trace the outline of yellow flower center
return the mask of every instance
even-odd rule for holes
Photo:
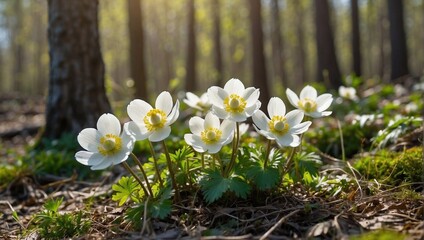
[[[106,135],[100,138],[100,144],[98,147],[98,152],[104,156],[109,156],[114,155],[120,151],[122,147],[122,141],[120,137],[112,134],[106,134]]]
[[[236,94],[231,94],[231,95],[227,97],[224,101],[225,110],[228,112],[233,113],[241,113],[245,110],[246,106],[247,103],[245,99]]]
[[[287,133],[289,129],[289,125],[286,121],[286,118],[282,116],[273,116],[271,120],[268,124],[269,128],[271,132],[277,135],[283,135]]]
[[[202,141],[206,143],[207,144],[212,144],[217,142],[221,137],[222,133],[223,132],[216,128],[208,128],[201,132],[201,137]]]
[[[148,131],[155,131],[159,129],[163,128],[166,122],[166,115],[162,110],[158,109],[151,109],[146,115],[143,120],[145,124]]]
[[[317,107],[317,105],[316,101],[313,100],[308,98],[303,98],[305,99],[301,99],[298,104],[301,109],[308,113],[316,111]]]

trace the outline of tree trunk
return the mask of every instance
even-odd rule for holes
[[[23,91],[23,86],[24,78],[23,74],[24,70],[24,49],[22,33],[23,25],[23,17],[22,0],[15,0],[13,5],[14,15],[14,23],[12,33],[12,40],[13,62],[13,90],[19,92]]]
[[[250,6],[251,37],[252,43],[252,54],[253,62],[252,60],[253,76],[253,83],[254,87],[258,87],[260,90],[260,97],[259,99],[262,103],[262,109],[265,109],[270,97],[269,91],[267,83],[267,76],[264,53],[263,42],[262,22],[261,17],[261,4],[260,0],[249,0]]]
[[[130,58],[130,70],[131,76],[134,81],[135,87],[135,98],[148,99],[148,92],[147,85],[146,70],[144,56],[144,37],[141,10],[141,5],[140,0],[127,0],[128,14],[128,20],[130,44],[129,52]]]
[[[360,76],[362,75],[361,64],[361,60],[360,39],[359,19],[358,0],[351,0],[351,12],[352,34],[352,62],[353,72],[356,76]]]
[[[391,56],[391,79],[394,80],[409,74],[407,52],[406,38],[404,26],[403,5],[403,1],[397,0],[388,0],[388,7],[390,27]]]
[[[304,25],[304,10],[302,6],[303,1],[299,1],[295,0],[297,1],[292,1],[296,17],[296,21],[297,23],[295,28],[296,30],[296,40],[297,40],[296,44],[295,72],[294,76],[296,87],[290,86],[288,87],[295,88],[299,87],[303,89],[303,85],[306,81],[306,59],[305,48]]]
[[[188,35],[187,48],[186,71],[186,83],[185,90],[188,91],[193,92],[197,89],[196,80],[196,50],[197,46],[196,46],[195,23],[195,11],[194,0],[188,0]]]
[[[221,48],[221,31],[220,10],[220,0],[212,0],[212,4],[213,26],[214,31],[213,36],[214,43],[215,59],[214,63],[215,67],[215,82],[217,86],[221,86],[224,84],[223,75],[222,51]]]
[[[314,0],[315,12],[316,38],[317,43],[318,65],[318,82],[324,82],[329,88],[337,89],[341,84],[341,76],[338,64],[337,62],[334,44],[333,33],[331,28],[330,21],[329,5],[328,0]]]
[[[104,74],[105,69],[100,50],[98,26],[98,0],[80,0],[76,1],[62,0],[48,0],[48,34],[50,61],[50,70],[49,89],[46,110],[46,124],[43,137],[50,139],[56,139],[65,133],[76,134],[86,127],[95,127],[98,117],[105,112],[111,112],[111,108],[105,93]]]
[[[281,36],[280,9],[279,0],[273,0],[271,8],[272,13],[272,49],[273,49],[272,53],[273,59],[274,77],[277,81],[282,83],[282,85],[286,88],[288,87],[288,83],[284,63],[285,63],[283,55],[284,51],[284,44],[283,39]]]

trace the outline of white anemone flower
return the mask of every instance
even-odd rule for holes
[[[284,103],[281,99],[277,97],[272,97],[269,102],[267,108],[270,118],[267,117],[264,112],[260,110],[255,113],[252,117],[256,131],[270,140],[275,140],[280,147],[288,146],[293,147],[297,147],[300,143],[300,137],[297,135],[303,133],[307,131],[312,122],[308,121],[301,123],[304,116],[303,112],[299,110],[292,110],[286,114],[286,108]]]
[[[307,85],[301,90],[299,98],[292,90],[288,89],[286,91],[287,97],[291,104],[295,107],[304,112],[304,114],[313,118],[318,118],[331,115],[332,111],[326,111],[330,106],[333,100],[332,94],[326,93],[318,96],[316,89],[311,86]]]
[[[228,119],[237,122],[242,122],[252,115],[260,108],[261,104],[259,100],[259,90],[253,87],[245,88],[242,82],[238,79],[233,78],[228,81],[223,88],[215,86],[210,87],[207,92],[210,101],[212,105],[212,110],[219,118],[224,119]]]
[[[189,127],[192,134],[185,134],[184,138],[188,145],[192,146],[196,151],[201,153],[206,152],[212,154],[216,153],[225,145],[232,141],[235,128],[235,122],[228,120],[223,120],[221,125],[219,118],[211,112],[210,112],[205,116],[205,120],[197,116],[193,117],[189,120]]]
[[[115,165],[125,161],[130,153],[132,152],[134,146],[135,140],[134,136],[130,135],[125,131],[121,132],[121,125],[118,119],[112,114],[104,114],[97,120],[97,129],[93,128],[86,128],[81,131],[77,137],[78,143],[87,151],[80,151],[75,154],[75,157],[77,161],[84,165],[91,166],[91,170],[97,170],[104,169],[112,165]]]
[[[196,95],[190,92],[186,92],[186,98],[182,100],[185,103],[190,107],[201,111],[205,111],[210,109],[211,105],[211,104],[207,96],[207,93],[204,93],[199,97]]]
[[[175,122],[179,115],[179,101],[177,100],[175,105],[173,105],[173,101],[169,92],[164,91],[157,97],[154,108],[148,103],[139,99],[132,100],[127,107],[127,113],[132,121],[126,125],[126,129],[135,136],[137,140],[143,140],[147,138],[152,142],[158,142],[163,140],[169,136],[171,131],[170,125]]]
[[[340,96],[343,98],[351,100],[357,100],[358,98],[356,94],[356,89],[352,87],[350,87],[340,86],[338,90]]]

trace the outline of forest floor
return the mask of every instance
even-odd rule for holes
[[[291,191],[277,196],[271,193],[264,199],[259,192],[253,193],[250,199],[227,202],[218,202],[208,205],[196,195],[189,195],[180,203],[173,207],[172,214],[164,220],[146,219],[140,231],[135,231],[121,219],[126,207],[120,207],[111,200],[112,191],[111,187],[124,173],[124,169],[118,166],[113,170],[100,176],[97,182],[87,182],[76,179],[75,175],[66,177],[53,175],[37,176],[24,172],[7,184],[5,188],[0,190],[0,239],[40,239],[39,233],[30,230],[34,220],[34,215],[43,211],[43,206],[48,199],[63,197],[64,201],[60,211],[67,212],[82,210],[91,221],[90,230],[76,239],[211,239],[290,239],[294,238],[345,239],[369,231],[378,232],[375,238],[370,237],[361,239],[381,239],[386,235],[391,239],[397,237],[411,239],[424,239],[424,197],[402,196],[402,186],[376,188],[373,192],[369,191],[369,182],[359,181],[357,186],[348,190],[346,198],[331,198],[310,191],[302,186],[294,185]],[[40,99],[32,99],[4,97],[0,100],[0,164],[16,165],[16,159],[25,154],[28,148],[36,139],[38,131],[44,123],[44,102]]]

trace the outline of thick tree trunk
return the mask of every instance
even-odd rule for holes
[[[295,83],[294,81],[296,87],[290,86],[288,87],[295,88],[299,87],[303,88],[304,83],[307,82],[306,75],[306,59],[305,48],[304,25],[304,10],[302,6],[302,1],[292,1],[296,17],[296,21],[297,23],[295,28],[296,30],[296,41],[297,39],[296,45],[295,72],[294,77]]]
[[[135,87],[135,98],[148,99],[148,94],[146,72],[145,62],[144,55],[144,37],[141,10],[141,5],[140,0],[127,0],[128,14],[128,21],[130,44],[129,52],[130,60],[130,70],[131,76],[134,81]]]
[[[223,69],[221,43],[221,31],[220,10],[220,0],[212,0],[212,9],[213,25],[214,33],[213,33],[215,60],[214,58],[215,72],[215,82],[217,86],[223,86],[224,82],[223,77]]]
[[[254,87],[258,87],[260,90],[260,97],[259,99],[262,103],[262,109],[265,109],[269,100],[270,96],[267,81],[267,76],[264,53],[263,42],[262,22],[261,17],[261,4],[260,0],[249,0],[250,6],[251,37],[252,43],[252,54],[253,62],[252,60],[253,78],[253,83]]]
[[[284,42],[281,36],[281,28],[280,7],[279,0],[273,0],[271,8],[272,13],[272,49],[273,49],[272,53],[273,59],[274,79],[281,83],[284,87],[288,87],[288,83],[285,68],[283,55],[284,51]]]
[[[105,93],[104,80],[104,65],[100,50],[98,26],[98,0],[80,0],[76,1],[62,0],[48,0],[48,34],[50,61],[50,69],[49,90],[46,111],[46,125],[43,137],[50,139],[56,139],[65,133],[77,133],[85,127],[95,127],[98,117],[105,112],[110,112],[111,108]]]
[[[13,90],[19,92],[23,91],[23,86],[24,78],[23,74],[24,70],[24,47],[22,35],[23,23],[23,17],[22,0],[15,0],[14,3],[13,8],[15,16],[14,17],[14,23],[12,33],[12,40],[13,62]]]
[[[351,13],[352,35],[352,63],[353,73],[358,76],[362,76],[361,63],[361,59],[360,38],[359,19],[358,0],[351,0]]]
[[[403,1],[397,0],[388,0],[388,7],[390,27],[391,56],[391,79],[394,80],[401,77],[405,76],[409,74],[408,63],[407,51],[406,38],[404,26],[403,5]]]
[[[337,62],[334,44],[333,34],[330,23],[330,18],[329,5],[328,0],[314,0],[315,10],[316,38],[317,43],[318,65],[318,81],[323,82],[329,87],[334,89],[338,88],[341,84],[341,76],[338,64]]]
[[[191,92],[196,91],[197,87],[196,80],[196,50],[197,46],[196,46],[195,23],[195,11],[194,0],[188,0],[188,35],[187,48],[186,71],[186,75],[185,90]]]

